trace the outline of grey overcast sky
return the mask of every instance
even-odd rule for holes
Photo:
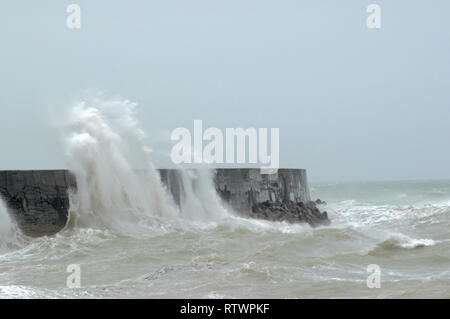
[[[138,103],[138,117],[154,149],[166,142],[170,151],[170,132],[177,127],[193,128],[193,119],[202,119],[205,127],[280,127],[280,159],[282,167],[307,168],[310,181],[380,180],[450,178],[450,0],[401,0],[389,1],[341,0],[182,0],[124,1],[2,0],[0,8],[0,169],[44,169],[65,167],[62,154],[54,144],[56,134],[49,129],[47,109],[63,108],[84,97],[86,91],[103,92],[105,97],[122,97]],[[72,2],[81,6],[81,30],[69,30],[66,26],[66,8]],[[367,6],[372,3],[381,5],[381,29],[366,28]]]

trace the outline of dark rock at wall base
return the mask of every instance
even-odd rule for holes
[[[316,199],[315,204],[320,205],[326,205],[327,203],[326,202],[321,200],[322,199]]]
[[[273,221],[279,221],[293,223],[307,223],[312,227],[316,227],[322,225],[329,225],[330,223],[327,212],[321,212],[314,202],[310,201],[306,203],[300,202],[296,203],[291,201],[287,202],[271,202],[267,201],[265,202],[254,205],[250,214],[250,217],[259,219],[263,219]]]

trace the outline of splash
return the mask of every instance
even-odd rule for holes
[[[66,162],[71,170],[75,175],[77,182],[77,194],[76,199],[72,201],[71,214],[76,216],[78,226],[86,227],[95,227],[111,229],[127,233],[134,233],[147,230],[156,224],[162,219],[173,218],[176,214],[176,210],[165,193],[160,181],[159,174],[154,168],[151,161],[151,151],[147,144],[147,136],[139,127],[135,115],[136,104],[126,101],[103,101],[97,99],[91,102],[82,102],[73,107],[64,126],[64,144]]]
[[[6,205],[0,197],[0,252],[4,252],[7,251],[12,250],[21,246],[21,234],[18,228],[15,223],[11,218]]]

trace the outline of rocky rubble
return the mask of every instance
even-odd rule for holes
[[[331,224],[326,211],[321,212],[317,206],[325,204],[326,203],[319,199],[315,202],[311,201],[305,202],[307,203],[301,202],[296,203],[292,201],[284,202],[273,202],[267,201],[253,205],[250,217],[259,219],[263,219],[273,221],[283,221],[291,223],[308,223],[310,226],[315,227],[322,225],[326,225]]]

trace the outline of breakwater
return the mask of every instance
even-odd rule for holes
[[[328,222],[328,217],[314,206],[301,204],[310,202],[310,197],[307,179],[306,171],[302,169],[280,169],[277,173],[268,175],[260,174],[260,169],[216,169],[213,179],[216,190],[223,202],[239,214],[245,216],[275,220],[285,220],[291,222],[307,222],[313,226],[322,222]],[[77,185],[75,176],[67,170],[32,170],[30,171],[0,171],[0,194],[21,230],[27,235],[34,236],[52,235],[60,231],[66,225],[70,203],[69,191],[76,193]],[[172,169],[159,169],[162,182],[174,199],[175,203],[179,204],[185,191],[181,176],[180,171]],[[195,188],[195,180],[191,186]]]

